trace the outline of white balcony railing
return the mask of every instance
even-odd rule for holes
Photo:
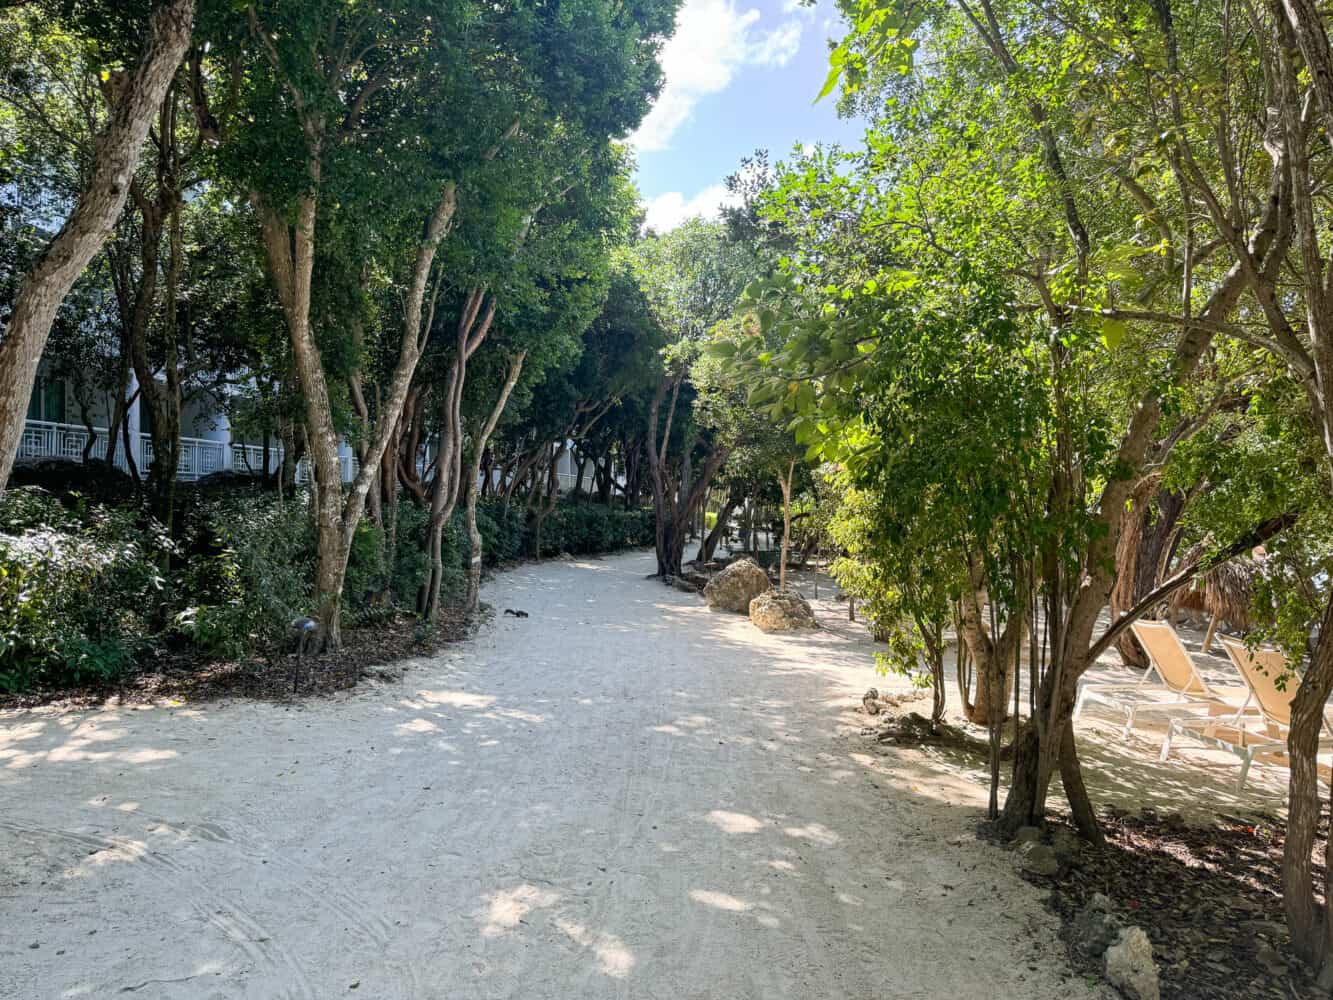
[[[215,472],[231,469],[243,473],[259,473],[264,466],[263,446],[237,443],[228,444],[200,438],[182,437],[177,477],[182,481],[194,481]],[[27,420],[20,440],[17,460],[28,462],[54,459],[78,463],[82,461],[89,436],[87,428],[81,425]],[[155,455],[150,434],[139,434],[135,461],[140,474],[145,477]],[[105,459],[109,434],[106,428],[94,427],[95,440],[88,454],[91,459]],[[354,455],[340,455],[342,481],[351,482],[359,471],[359,462]],[[282,467],[283,451],[280,445],[274,445],[269,452],[268,473],[273,473]],[[303,457],[297,467],[297,482],[310,482],[311,468],[308,459]],[[122,446],[116,449],[115,465],[123,471],[130,469]]]
[[[33,420],[27,420],[25,424],[16,459],[22,461],[54,459],[81,463],[89,436],[88,430],[85,426]],[[94,427],[95,441],[89,453],[90,458],[105,459],[109,437],[107,428]],[[128,471],[123,448],[118,448],[114,464],[123,470]]]
[[[232,468],[237,472],[257,475],[264,472],[271,474],[276,472],[281,468],[283,453],[280,446],[270,447],[267,471],[264,466],[264,448],[260,445],[232,443],[231,447],[232,453]]]
[[[177,477],[183,481],[193,481],[209,474],[224,470],[226,446],[222,443],[203,439],[181,437],[180,442],[180,453],[177,465]],[[141,465],[145,471],[151,466],[154,458],[154,451],[150,434],[141,434]]]
[[[75,462],[82,462],[89,437],[88,429],[81,425],[28,420],[25,424],[17,456],[18,461],[36,461],[54,459]],[[191,481],[225,468],[225,444],[196,438],[182,438],[177,477],[184,481]],[[138,453],[135,459],[141,475],[145,474],[153,459],[153,449],[150,435],[140,433]],[[88,458],[105,459],[109,437],[107,428],[94,427],[95,440],[88,454]],[[124,471],[129,471],[124,451],[121,446],[116,452],[115,465]]]

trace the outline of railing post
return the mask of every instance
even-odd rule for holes
[[[133,453],[134,465],[140,476],[146,476],[149,463],[145,459],[140,417],[141,411],[142,393],[137,391],[139,387],[135,373],[132,369],[129,374],[128,396],[134,400],[127,409],[125,416],[127,427],[129,446]],[[128,462],[126,469],[128,473]]]

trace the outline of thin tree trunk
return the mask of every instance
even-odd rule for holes
[[[703,539],[696,559],[700,562],[710,562],[714,557],[718,544],[727,531],[727,526],[741,499],[735,494],[731,493],[719,511],[717,519],[714,526]]]
[[[476,517],[480,468],[487,444],[517,382],[527,353],[523,351],[511,358],[506,379],[491,413],[474,442],[474,457],[465,486],[466,492],[466,522],[470,545],[466,607],[468,613],[474,613],[478,608],[482,563],[482,538],[477,525]]]
[[[27,403],[55,315],[71,287],[106,240],[128,197],[130,182],[153,117],[169,87],[189,43],[194,12],[194,0],[173,0],[153,13],[139,63],[129,77],[113,76],[109,82],[111,111],[108,126],[98,139],[92,174],[71,215],[20,284],[0,348],[0,491],[9,479],[23,429]]]
[[[795,459],[791,459],[786,477],[778,477],[783,499],[783,533],[780,553],[779,590],[786,590],[786,577],[791,525],[791,493],[794,475]]]
[[[431,498],[431,528],[429,539],[432,570],[423,614],[433,621],[439,613],[441,587],[444,568],[441,549],[444,526],[456,508],[462,477],[462,450],[463,446],[462,399],[468,361],[489,333],[495,316],[496,300],[488,295],[483,286],[469,292],[458,325],[458,341],[441,402],[439,442]]]

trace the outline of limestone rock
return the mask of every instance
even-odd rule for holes
[[[1104,957],[1106,950],[1120,938],[1121,925],[1113,914],[1110,900],[1102,893],[1094,893],[1087,905],[1075,916],[1072,927],[1074,948],[1088,959],[1095,960]]]
[[[816,628],[817,624],[812,609],[806,600],[798,593],[789,590],[764,592],[749,602],[749,619],[762,631],[766,633]]]
[[[1136,925],[1122,930],[1117,941],[1106,950],[1106,974],[1109,981],[1126,995],[1134,1000],[1160,1000],[1158,972],[1152,953],[1152,946],[1145,932]]]
[[[732,563],[710,579],[704,589],[704,595],[710,609],[716,611],[727,611],[744,614],[749,612],[750,602],[756,597],[770,590],[771,586],[767,575],[753,559],[744,558]]]

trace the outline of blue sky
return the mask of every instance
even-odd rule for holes
[[[795,143],[838,142],[855,145],[862,134],[858,122],[838,120],[832,96],[816,105],[812,103],[828,72],[826,38],[842,36],[842,24],[830,0],[820,0],[816,7],[804,7],[791,0],[687,0],[678,15],[675,35],[665,46],[661,57],[667,82],[652,111],[630,140],[638,155],[638,182],[647,212],[647,225],[668,230],[693,215],[714,216],[724,195],[723,180],[738,167],[741,159],[758,148],[768,148],[774,160],[785,158]]]

